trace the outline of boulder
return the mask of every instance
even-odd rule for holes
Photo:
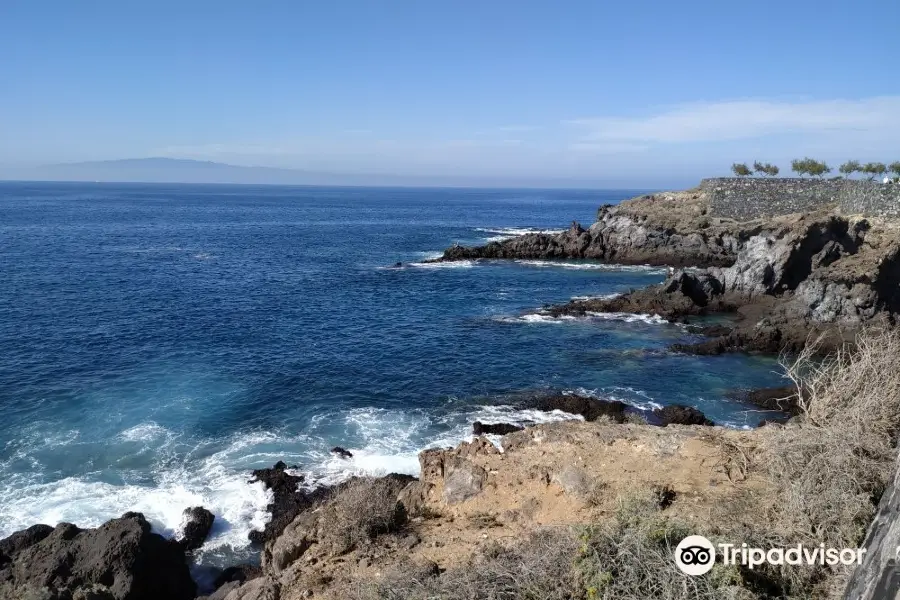
[[[336,446],[332,448],[330,452],[341,458],[345,459],[349,459],[353,457],[352,453],[340,446]]]
[[[450,505],[462,502],[480,493],[487,478],[487,472],[479,466],[467,460],[455,456],[445,460],[444,469],[444,481],[443,500]]]
[[[579,499],[586,500],[589,496],[593,487],[591,478],[587,474],[582,468],[572,465],[568,465],[552,475],[552,481],[561,487],[566,493]]]
[[[263,483],[265,487],[273,491],[273,502],[266,507],[272,516],[263,531],[251,531],[248,538],[257,545],[276,539],[284,529],[299,513],[308,509],[327,495],[328,491],[323,488],[307,491],[299,489],[300,484],[304,481],[303,475],[293,475],[287,472],[288,466],[280,460],[271,468],[254,470],[252,482],[258,481]]]
[[[192,600],[196,594],[196,586],[191,577],[181,544],[173,543],[150,531],[150,525],[141,513],[127,513],[117,519],[113,519],[94,529],[83,529],[63,522],[48,532],[45,526],[32,527],[0,541],[0,548],[7,560],[0,570],[0,579],[13,593],[13,598],[28,597],[28,590],[43,588],[51,594],[48,598],[89,598],[121,600]]]
[[[711,426],[715,424],[710,420],[699,410],[693,407],[678,404],[674,404],[655,409],[651,413],[657,424],[664,427],[670,424],[689,425],[698,425]]]
[[[212,528],[215,517],[210,511],[202,507],[191,507],[184,510],[183,515],[183,522],[180,533],[177,539],[181,544],[185,551],[192,551],[200,548],[204,543]]]
[[[227,583],[236,582],[240,584],[260,576],[262,572],[259,566],[247,564],[230,566],[221,571],[213,582],[213,587],[217,590]]]
[[[473,434],[476,435],[492,434],[499,435],[504,435],[518,431],[522,431],[523,427],[506,423],[483,423],[479,421],[475,421],[473,424]]]
[[[539,410],[546,411],[558,410],[568,413],[582,416],[586,421],[593,421],[604,415],[617,423],[625,422],[627,405],[621,401],[613,400],[604,400],[571,394],[556,394],[554,395],[537,398],[533,406]]]

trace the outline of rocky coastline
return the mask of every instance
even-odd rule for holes
[[[594,312],[621,312],[657,315],[671,321],[696,323],[709,340],[674,346],[676,351],[704,354],[743,351],[774,353],[798,351],[815,338],[819,351],[826,352],[847,341],[864,325],[878,324],[893,325],[900,310],[900,232],[897,221],[840,214],[835,208],[743,221],[712,216],[707,192],[700,189],[643,196],[599,209],[597,221],[586,229],[576,222],[560,234],[529,234],[479,247],[450,247],[438,261],[513,259],[594,260],[612,264],[666,266],[672,267],[664,283],[611,298],[580,300],[541,309],[545,314],[578,316]],[[704,328],[701,317],[718,314],[732,316],[728,324]]]
[[[721,430],[701,412],[691,407],[675,405],[641,413],[620,402],[570,394],[549,394],[532,397],[528,405],[539,410],[570,412],[574,420],[547,425],[513,425],[505,423],[473,423],[474,442],[464,442],[455,448],[427,450],[420,454],[420,477],[392,474],[364,482],[369,494],[373,485],[378,500],[398,510],[392,521],[358,539],[348,539],[333,514],[361,482],[356,477],[332,487],[307,487],[298,467],[279,462],[272,467],[254,470],[247,481],[260,482],[271,492],[270,519],[263,530],[251,532],[250,539],[261,551],[262,564],[240,564],[216,571],[211,590],[200,589],[190,575],[191,553],[202,546],[216,517],[203,507],[186,507],[181,529],[172,540],[152,532],[150,524],[141,513],[126,513],[94,529],[82,529],[72,524],[36,525],[0,541],[0,597],[42,600],[142,600],[159,599],[251,600],[319,597],[336,589],[335,574],[351,555],[355,568],[364,565],[363,572],[407,561],[406,552],[419,546],[465,556],[468,541],[445,545],[440,536],[425,544],[420,523],[436,524],[434,515],[477,496],[491,486],[493,472],[478,465],[477,457],[490,456],[502,460],[513,448],[544,444],[540,455],[550,450],[555,457],[560,443],[577,436],[579,452],[598,452],[591,441],[595,431],[616,439],[666,439],[666,430],[676,437],[697,435],[702,429]],[[554,466],[560,473],[537,474],[545,461],[532,457],[505,475],[539,480],[545,488],[540,495],[573,495],[569,502],[582,507],[598,500],[587,500],[589,473],[576,472],[559,456]],[[755,400],[761,408],[783,410],[788,418],[790,407],[772,404],[775,396],[791,397],[791,389],[776,390]],[[528,499],[515,489],[502,501],[518,505]],[[364,516],[378,507],[354,507],[351,511]],[[502,455],[486,435],[505,448]],[[664,483],[673,491],[674,480]],[[298,595],[284,594],[302,588]]]
[[[737,496],[765,497],[768,484],[735,458],[734,448],[755,448],[758,433],[801,414],[798,390],[792,386],[735,393],[737,399],[784,416],[760,422],[761,431],[739,431],[719,427],[693,407],[675,405],[641,413],[620,402],[568,394],[550,394],[533,398],[529,407],[544,411],[561,410],[581,419],[541,425],[474,422],[472,442],[421,452],[419,477],[393,474],[378,478],[352,478],[333,487],[308,488],[298,469],[282,462],[253,472],[247,480],[261,482],[271,492],[270,519],[263,530],[249,534],[260,551],[260,564],[237,564],[218,572],[211,589],[200,589],[190,575],[191,553],[202,546],[214,523],[214,515],[202,507],[186,507],[182,529],[172,540],[154,533],[144,515],[130,512],[89,530],[71,524],[35,525],[0,541],[0,598],[39,600],[283,600],[350,597],[348,590],[382,584],[398,573],[413,574],[422,581],[464,568],[475,553],[490,554],[512,539],[528,537],[548,526],[565,527],[609,519],[621,498],[649,492],[660,510],[691,523],[713,518],[730,523],[763,516],[721,509]],[[900,306],[900,228],[890,221],[839,214],[831,210],[744,221],[714,217],[703,190],[648,195],[598,210],[598,220],[587,229],[576,223],[560,234],[534,233],[479,247],[452,247],[437,261],[529,259],[593,260],[614,264],[672,267],[664,283],[611,298],[580,300],[541,309],[544,314],[580,316],[595,312],[644,313],[687,324],[707,340],[671,347],[678,352],[706,354],[740,351],[775,353],[799,351],[815,340],[816,351],[826,352],[850,340],[864,325],[893,325]],[[719,314],[731,318],[713,326],[702,318]],[[345,448],[334,447],[336,457],[353,457]]]

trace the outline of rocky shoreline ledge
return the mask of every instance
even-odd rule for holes
[[[880,323],[893,325],[900,306],[900,221],[839,214],[835,208],[743,221],[711,216],[709,196],[701,188],[696,190],[648,195],[600,208],[597,221],[586,229],[576,223],[560,234],[529,234],[479,247],[450,247],[438,261],[493,259],[546,259],[595,260],[613,264],[673,267],[664,283],[616,297],[572,301],[563,305],[547,307],[541,312],[555,316],[610,312],[657,315],[670,321],[689,322],[705,315],[722,314],[734,316],[731,325],[699,328],[710,340],[673,347],[677,351],[708,354],[736,351],[775,353],[800,350],[813,338],[820,338],[818,348],[823,354],[852,339],[861,326]]]
[[[475,422],[473,440],[453,448],[422,451],[420,477],[392,474],[376,479],[351,479],[332,487],[306,488],[298,467],[282,463],[253,471],[248,481],[262,482],[273,496],[268,508],[271,518],[264,530],[251,532],[250,540],[261,549],[262,565],[240,564],[216,572],[211,591],[200,590],[190,575],[191,552],[201,547],[212,528],[215,516],[203,507],[185,508],[182,528],[172,540],[152,532],[150,524],[141,513],[126,513],[94,529],[82,529],[72,524],[36,525],[0,540],[0,598],[47,600],[134,600],[166,599],[248,600],[318,596],[335,588],[339,573],[349,566],[364,573],[413,559],[458,561],[480,544],[476,531],[501,532],[507,518],[511,527],[528,529],[535,525],[515,511],[548,511],[552,522],[569,523],[569,518],[602,505],[590,487],[594,466],[568,464],[559,444],[577,439],[578,464],[585,462],[585,456],[604,452],[592,436],[610,437],[604,444],[627,439],[630,453],[647,440],[668,444],[666,428],[674,438],[695,437],[705,429],[727,436],[745,434],[721,429],[695,408],[677,405],[641,412],[618,401],[568,394],[549,394],[532,398],[528,406],[545,411],[564,411],[574,416],[572,421],[533,426]],[[339,522],[377,513],[388,506],[393,517],[362,532],[345,532]],[[483,456],[493,461],[517,460],[514,470],[502,465],[506,489],[502,498],[489,499],[498,489],[496,471],[480,463]],[[497,522],[478,524],[482,504],[496,508],[495,501],[510,507]],[[663,477],[656,483],[673,498],[687,490],[678,478]],[[781,396],[790,404],[792,390],[783,388],[756,403],[763,409],[791,410],[783,406],[772,407],[770,397]],[[434,516],[477,496],[485,498],[454,517]],[[333,513],[353,496],[365,492],[366,500],[341,517]],[[615,461],[606,465],[604,479],[612,477],[619,460],[639,460],[615,455]],[[283,595],[283,591],[296,588],[302,580],[301,595]],[[690,461],[678,466],[679,472],[690,473]],[[502,444],[503,454],[484,435]],[[560,505],[576,511],[571,514],[560,512]],[[545,458],[548,452],[555,458],[551,465]],[[694,485],[703,475],[692,473]],[[529,448],[520,458],[512,453]]]

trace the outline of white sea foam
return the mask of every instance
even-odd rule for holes
[[[436,262],[416,262],[408,263],[408,266],[426,269],[450,269],[471,268],[475,266],[476,261],[472,260],[460,260],[458,261]]]
[[[595,320],[606,321],[618,321],[628,323],[642,323],[650,325],[657,325],[668,324],[668,321],[657,315],[619,312],[600,312],[588,311],[582,316],[570,315],[566,314],[555,316],[541,311],[515,316],[500,316],[494,317],[495,321],[506,323],[551,324],[561,324],[578,322],[587,323]]]
[[[563,229],[543,229],[528,227],[508,227],[506,228],[475,228],[475,231],[491,234],[490,236],[484,238],[486,242],[502,241],[529,234],[539,234],[555,235],[563,232]]]
[[[574,296],[570,299],[573,301],[580,301],[603,300],[611,300],[619,297],[623,294],[619,293],[610,293],[612,294],[598,295],[590,295]]]
[[[589,389],[581,387],[563,392],[570,393],[582,396],[586,396],[606,400],[615,400],[620,401],[640,410],[645,411],[661,408],[664,405],[658,402],[645,391],[631,387],[621,386],[612,386],[598,389]]]
[[[656,267],[648,265],[623,265],[592,262],[556,261],[552,260],[523,260],[514,260],[515,263],[525,266],[543,268],[559,268],[575,270],[596,270],[610,272],[631,272],[649,274],[657,274],[662,275],[667,273],[667,269],[663,267]]]
[[[657,315],[635,313],[613,312],[597,312],[589,311],[584,314],[593,319],[620,321],[628,323],[640,322],[653,325],[668,324],[667,320]]]
[[[575,322],[579,320],[578,317],[570,315],[563,315],[556,317],[548,314],[538,313],[531,313],[517,316],[505,316],[495,317],[494,320],[504,323],[518,323],[541,324],[559,324]]]

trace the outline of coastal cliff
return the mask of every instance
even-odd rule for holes
[[[801,349],[812,336],[823,336],[819,348],[825,352],[850,339],[864,324],[893,323],[900,306],[900,222],[889,219],[840,214],[838,207],[826,204],[814,211],[739,221],[712,215],[710,193],[700,188],[691,191],[653,194],[600,208],[597,221],[586,229],[576,223],[560,234],[530,234],[480,247],[456,247],[448,249],[439,261],[466,259],[592,259],[610,263],[662,265],[673,267],[665,283],[612,298],[577,300],[544,310],[553,315],[582,315],[592,312],[626,312],[655,314],[669,320],[688,321],[695,317],[721,313],[736,317],[729,325],[701,330],[711,334],[709,342],[676,346],[676,350],[709,354],[737,350],[776,352]]]

